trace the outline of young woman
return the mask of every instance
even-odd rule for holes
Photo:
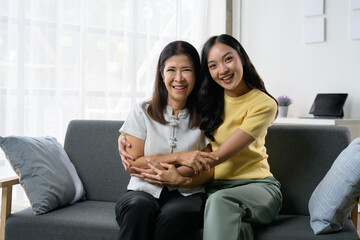
[[[252,230],[251,223],[269,223],[275,218],[281,207],[282,199],[279,182],[275,179],[270,171],[265,145],[265,140],[267,129],[275,119],[277,111],[277,102],[266,90],[263,82],[240,43],[232,37],[226,34],[212,37],[205,43],[202,52],[202,67],[203,81],[199,96],[198,111],[202,113],[202,119],[200,127],[211,141],[213,154],[220,158],[216,161],[208,161],[211,167],[215,167],[214,180],[207,187],[208,198],[205,209],[204,224],[204,240],[221,239],[253,239],[254,235]],[[141,173],[147,181],[156,181],[160,183],[164,180],[160,169],[154,174],[145,172]]]
[[[120,228],[120,239],[132,239],[136,240],[147,239],[185,239],[187,234],[191,235],[194,230],[200,228],[202,223],[205,200],[204,187],[197,187],[210,180],[213,174],[205,158],[218,159],[210,153],[197,151],[205,149],[210,152],[206,147],[208,143],[202,131],[198,128],[200,121],[200,116],[196,109],[195,105],[200,85],[199,79],[200,69],[200,58],[195,48],[187,42],[181,41],[176,41],[167,45],[161,53],[158,62],[154,93],[150,101],[138,104],[132,109],[120,132],[127,135],[127,141],[132,145],[125,150],[135,158],[127,162],[132,176],[128,186],[129,191],[124,194],[116,205],[116,219]],[[166,181],[162,181],[161,185],[149,183],[141,179],[142,175],[137,174],[133,169],[147,168],[147,173],[158,173],[162,171],[162,177],[169,177]],[[193,175],[198,174],[191,178],[185,176]],[[182,165],[176,169],[174,165]],[[149,169],[148,160],[151,164]],[[185,151],[194,151],[189,153]]]
[[[206,188],[209,195],[206,205],[204,220],[204,239],[208,240],[219,239],[245,239],[254,239],[251,223],[268,223],[273,221],[281,207],[282,199],[279,182],[275,179],[270,171],[265,145],[265,140],[267,129],[273,122],[277,113],[277,102],[266,90],[263,82],[242,46],[235,38],[225,35],[211,37],[205,44],[202,51],[202,62],[203,84],[201,88],[199,106],[203,117],[200,128],[205,131],[206,136],[210,138],[213,152],[220,160],[209,163],[212,166],[216,165],[214,179]]]

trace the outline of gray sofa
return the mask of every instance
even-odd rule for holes
[[[69,123],[66,135],[64,147],[70,159],[73,163],[84,186],[87,200],[59,209],[43,215],[35,216],[30,208],[10,214],[5,225],[5,240],[36,239],[68,239],[75,240],[92,239],[97,240],[118,239],[119,228],[115,220],[114,208],[116,200],[125,192],[129,178],[129,174],[125,172],[121,163],[117,148],[118,129],[122,126],[122,121],[107,121],[75,120]],[[337,156],[350,143],[348,128],[331,126],[282,126],[278,125],[270,127],[266,141],[271,169],[275,176],[282,183],[282,192],[284,197],[282,210],[274,222],[267,225],[253,225],[256,239],[343,239],[359,239],[355,228],[350,218],[345,224],[343,231],[332,234],[314,236],[309,224],[308,202],[312,192],[326,173]],[[201,229],[195,233],[191,233],[186,239],[201,239]],[[134,231],[139,231],[142,227],[134,226]],[[9,186],[10,184],[3,181],[1,186]]]

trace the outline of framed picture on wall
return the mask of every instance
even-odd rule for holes
[[[355,12],[351,14],[350,19],[350,39],[360,39],[360,12]]]
[[[351,0],[350,7],[351,5],[351,10],[353,10],[360,9],[360,0]]]
[[[304,27],[303,25],[304,31],[304,41],[305,43],[309,43],[324,42],[325,40],[325,18],[323,17],[313,17],[311,18],[305,18],[304,21]]]
[[[312,16],[316,16],[323,15],[324,13],[324,0],[303,0],[303,4],[304,14],[305,17]]]

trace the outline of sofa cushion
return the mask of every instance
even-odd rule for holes
[[[84,197],[84,191],[83,186],[77,174],[73,164],[70,161],[66,153],[54,137],[35,137],[37,138],[18,136],[10,136],[8,137],[0,137],[0,145],[14,170],[19,175],[20,183],[24,189],[32,207],[34,214],[42,214],[62,206],[76,202]]]
[[[341,239],[352,240],[358,240],[359,238],[353,225],[350,219],[345,222],[343,230],[339,232],[335,233],[319,235],[315,235],[312,230],[309,223],[311,217],[302,215],[279,215],[272,223],[265,225],[253,225],[253,228],[256,240],[274,240],[272,239],[281,240],[322,240],[337,240]]]
[[[338,156],[330,169],[314,191],[309,201],[309,208],[311,219],[311,226],[315,234],[327,233],[341,230],[344,224],[349,217],[352,209],[360,195],[360,138],[357,138]]]
[[[119,239],[119,228],[115,219],[115,203],[111,202],[106,202],[90,201],[82,201],[42,215],[33,215],[30,208],[11,214],[7,220],[6,224],[5,235],[7,240],[20,239],[25,239],[29,240],[36,239],[67,240],[79,240],[89,239],[96,240],[114,240]]]

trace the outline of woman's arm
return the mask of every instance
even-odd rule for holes
[[[264,100],[262,104],[255,105],[248,109],[248,112],[245,118],[242,122],[241,128],[245,130],[238,129],[231,134],[221,145],[217,150],[212,153],[220,158],[218,161],[212,162],[210,164],[211,167],[218,165],[230,158],[251,144],[255,139],[263,134],[273,122],[275,118],[277,110],[277,103],[273,99],[269,98],[266,100]]]
[[[216,151],[212,153],[218,157],[218,160],[206,159],[212,168],[212,171],[207,171],[202,174],[194,176],[194,172],[193,169],[183,166],[177,168],[162,164],[156,164],[153,160],[148,159],[147,163],[151,170],[151,172],[137,168],[135,168],[137,177],[142,178],[149,182],[159,184],[180,186],[185,186],[192,187],[201,185],[211,180],[214,174],[213,167],[225,161],[233,156],[239,152],[252,143],[255,139],[251,136],[242,130],[238,129],[227,139],[225,141]],[[209,145],[203,151],[212,151]]]
[[[206,170],[210,170],[209,162],[204,158],[215,160],[218,158],[209,152],[196,151],[186,152],[182,152],[165,155],[153,156],[144,156],[144,151],[145,141],[139,138],[129,135],[127,135],[126,139],[130,146],[126,148],[127,154],[131,155],[136,160],[131,160],[127,159],[132,167],[148,169],[149,168],[147,159],[154,161],[159,163],[178,164],[192,168],[195,175],[199,174]],[[128,171],[133,172],[131,168]]]
[[[134,160],[133,156],[129,155],[126,151],[126,147],[131,147],[130,142],[129,144],[126,140],[126,134],[121,134],[118,138],[118,148],[119,154],[121,158],[122,163],[124,167],[125,171],[128,171],[131,166],[129,160]]]
[[[134,168],[139,173],[133,174],[132,172],[131,176],[135,176],[141,178],[150,183],[170,186],[181,187],[187,187],[192,188],[200,186],[212,180],[214,175],[214,170],[213,168],[198,175],[191,177],[186,177],[181,175],[178,168],[171,164],[163,163],[158,163],[148,159],[148,165],[151,169],[144,169]]]
[[[192,168],[185,166],[181,166],[177,168],[177,169],[182,176],[187,177],[191,177],[195,175],[194,170]],[[212,152],[210,144],[209,144],[201,151],[204,152],[208,152],[208,153]],[[210,165],[210,163],[218,160],[214,160],[209,158],[204,158],[208,163],[209,167]],[[207,168],[206,171],[208,171],[210,170],[210,166],[208,170]]]
[[[141,171],[139,172],[143,172],[138,176],[143,175],[145,180],[152,183],[163,184],[170,184],[167,182],[172,182],[183,186],[187,186],[192,187],[201,185],[211,180],[212,180],[214,172],[213,167],[225,161],[233,156],[239,152],[252,143],[255,139],[251,136],[242,130],[238,129],[232,134],[225,141],[216,151],[212,153],[218,157],[218,160],[206,159],[210,165],[212,170],[211,171],[207,171],[202,174],[194,176],[194,171],[190,168],[182,166],[177,169],[178,174],[174,172],[174,169],[167,168],[167,170],[160,170],[158,165],[150,164],[154,166],[151,167],[152,172]],[[210,144],[202,151],[211,151]],[[170,172],[175,179],[170,180]],[[158,167],[157,171],[153,170]],[[160,167],[164,167],[162,163]]]
[[[133,167],[136,172],[131,174],[132,175],[143,179],[151,183],[164,185],[175,186],[189,187],[191,188],[200,186],[212,180],[214,175],[214,169],[212,168],[198,175],[194,175],[193,169],[185,166],[181,166],[177,168],[173,165],[171,165],[164,163],[158,163],[146,157],[150,169],[144,169]],[[209,144],[201,151],[207,152],[211,152],[211,148]],[[209,160],[210,161],[216,161],[214,160]]]
[[[213,161],[209,162],[210,166],[213,167],[225,161],[233,156],[237,153],[241,151],[253,142],[255,139],[250,135],[240,129],[238,129],[228,137],[220,147],[215,151],[212,153],[215,155],[219,158],[217,161]]]

